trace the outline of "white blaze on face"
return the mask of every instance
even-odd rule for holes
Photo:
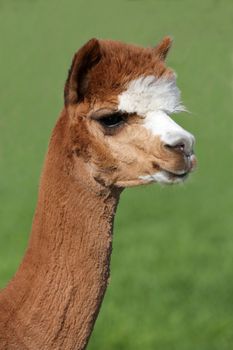
[[[155,135],[159,136],[162,142],[171,146],[173,146],[180,142],[184,143],[187,153],[191,153],[194,141],[194,137],[173,121],[169,116],[169,114],[185,111],[185,107],[180,103],[180,92],[176,85],[176,79],[174,74],[172,77],[162,78],[157,78],[153,76],[141,77],[130,82],[128,88],[119,97],[119,109],[128,113],[136,113],[144,118],[144,126],[148,129]]]

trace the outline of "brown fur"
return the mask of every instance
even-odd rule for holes
[[[65,86],[65,106],[52,134],[40,184],[38,200],[28,249],[16,275],[0,295],[0,350],[49,350],[53,349],[72,350],[85,349],[96,319],[108,283],[113,221],[120,193],[124,187],[143,183],[138,177],[158,171],[161,167],[171,170],[179,170],[186,166],[183,157],[180,153],[165,148],[160,139],[153,136],[141,124],[141,116],[130,115],[126,124],[109,135],[95,118],[98,113],[108,113],[117,109],[117,98],[129,81],[143,75],[153,74],[158,77],[172,72],[165,67],[164,60],[170,45],[170,40],[166,39],[156,49],[139,47],[122,43],[92,39],[75,55]]]

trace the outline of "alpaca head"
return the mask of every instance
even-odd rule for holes
[[[92,178],[105,186],[112,186],[125,187],[153,182],[168,183],[175,183],[182,182],[195,165],[195,157],[193,153],[194,137],[173,121],[168,115],[185,110],[180,101],[180,93],[176,85],[176,80],[174,72],[165,66],[165,59],[171,44],[170,38],[164,38],[162,42],[154,48],[144,48],[112,41],[100,41],[93,38],[79,50],[74,57],[65,88],[65,105],[70,122],[70,129],[74,164],[82,161]]]

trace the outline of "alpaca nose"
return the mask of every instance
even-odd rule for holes
[[[169,135],[169,142],[166,142],[165,147],[169,148],[171,150],[178,151],[181,153],[183,153],[188,156],[189,155],[193,154],[193,149],[195,141],[194,136],[191,134],[187,132],[186,132],[179,134]]]

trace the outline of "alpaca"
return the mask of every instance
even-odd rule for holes
[[[64,89],[64,107],[52,133],[39,187],[38,202],[35,212],[29,244],[22,262],[14,277],[0,295],[0,350],[33,350],[44,349],[81,350],[86,348],[108,284],[112,239],[113,221],[120,194],[124,188],[143,184],[158,183],[170,184],[183,182],[195,165],[196,160],[193,153],[194,137],[171,119],[169,114],[185,110],[180,101],[180,93],[176,85],[174,72],[165,66],[165,59],[171,45],[171,39],[166,37],[154,48],[144,48],[119,42],[91,39],[75,54]]]

